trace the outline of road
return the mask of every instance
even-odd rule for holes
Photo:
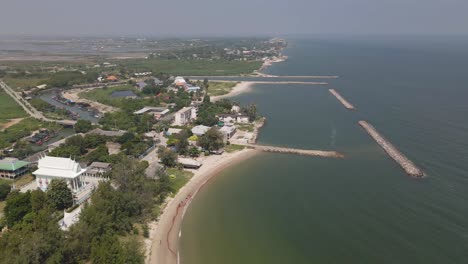
[[[31,104],[22,98],[20,94],[16,92],[5,83],[4,82],[0,80],[0,87],[11,97],[33,118],[49,122],[53,122],[58,123],[64,125],[73,125],[77,122],[73,120],[56,120],[50,119],[44,116],[43,113],[34,108]]]

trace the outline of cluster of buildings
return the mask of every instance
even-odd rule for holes
[[[176,78],[175,76],[174,82],[173,84],[178,88],[184,88],[185,91],[190,92],[196,92],[200,90],[200,87],[196,86],[193,85],[187,82],[184,77],[178,76]]]
[[[93,179],[107,179],[107,174],[111,169],[111,163],[94,162],[86,167],[74,160],[70,158],[43,156],[38,161],[37,168],[38,169],[31,173],[36,177],[35,183],[35,187],[46,192],[52,180],[64,180],[72,192],[77,193],[82,192],[87,185],[97,182]]]

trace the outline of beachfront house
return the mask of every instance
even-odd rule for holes
[[[237,131],[235,126],[224,126],[219,129],[219,130],[224,136],[224,141],[227,141],[233,137],[236,132]]]
[[[38,169],[32,173],[36,178],[37,187],[46,192],[51,181],[55,179],[58,180],[63,180],[67,182],[69,188],[73,191],[79,191],[83,184],[82,178],[83,174],[86,170],[81,167],[79,163],[69,158],[53,157],[45,156],[40,158],[38,162]]]
[[[5,158],[1,160],[0,161],[0,178],[13,180],[20,176],[26,174],[29,168],[28,167],[29,163],[24,161],[19,160],[16,158]]]
[[[189,123],[193,120],[195,120],[197,116],[196,109],[197,108],[191,107],[183,107],[183,108],[176,112],[175,114],[175,118],[174,125],[179,126],[183,126]]]
[[[218,120],[227,124],[240,123],[249,123],[249,117],[245,115],[239,114],[219,114],[215,116],[219,119]]]

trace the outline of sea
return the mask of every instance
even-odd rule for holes
[[[277,146],[340,151],[346,156],[342,159],[330,159],[283,154],[262,154],[226,169],[199,192],[185,214],[180,239],[180,259],[183,264],[367,263],[468,263],[468,37],[406,37],[323,37],[291,38],[284,54],[289,57],[287,61],[275,64],[266,70],[267,74],[284,75],[338,75],[339,79],[324,79],[329,85],[267,84],[255,85],[252,91],[233,98],[243,104],[255,103],[260,113],[268,119],[259,136],[259,143]],[[383,151],[356,122],[366,120],[426,173],[426,177],[419,179],[408,177],[400,166]],[[346,109],[329,93],[328,88],[334,88],[357,108],[354,112]]]

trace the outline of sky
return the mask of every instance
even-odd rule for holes
[[[443,35],[468,35],[468,0],[462,0],[246,0],[106,0],[0,0],[0,35],[148,35],[193,36],[288,35],[328,34],[335,35]]]

